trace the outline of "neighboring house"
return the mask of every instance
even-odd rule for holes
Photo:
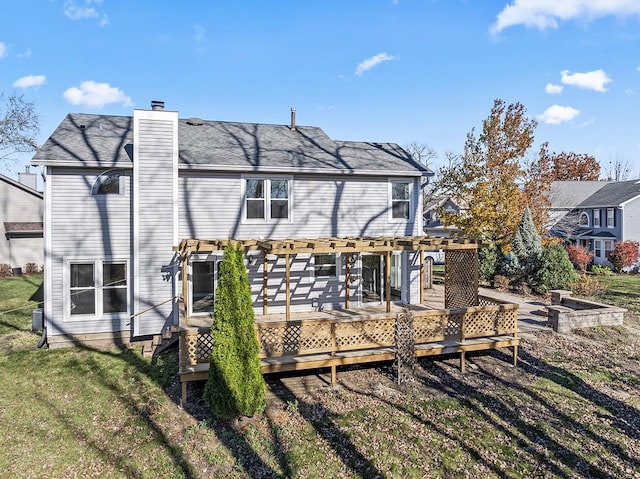
[[[604,182],[568,181],[552,183],[549,197],[551,201],[550,213],[551,221],[550,233],[555,236],[565,238],[568,242],[582,246],[594,253],[594,264],[602,264],[607,262],[607,255],[613,248],[616,242],[625,240],[640,241],[640,180]]]
[[[425,202],[423,216],[423,232],[428,236],[448,238],[453,236],[453,234],[461,231],[454,226],[445,226],[441,220],[438,212],[441,208],[448,212],[454,212],[458,213],[462,210],[457,202],[449,195],[436,196]],[[444,264],[444,251],[439,251],[425,252],[426,256],[432,258],[435,264]]]
[[[442,237],[450,237],[452,232],[459,232],[460,230],[453,226],[445,226],[439,216],[438,211],[441,209],[448,212],[460,213],[463,208],[449,195],[439,195],[425,203],[423,216],[424,220],[423,230],[426,235]]]
[[[40,268],[43,264],[43,214],[44,206],[42,193],[36,190],[36,175],[29,172],[28,167],[26,172],[19,174],[19,182],[0,174],[0,225],[3,229],[3,234],[0,240],[0,264],[9,265],[14,272],[25,271],[28,263],[32,267]]]
[[[297,127],[293,110],[290,125],[276,125],[180,119],[177,112],[165,111],[163,102],[152,102],[152,110],[135,110],[132,117],[83,114],[69,114],[35,155],[32,163],[45,168],[45,289],[44,320],[50,346],[67,338],[110,337],[126,340],[156,335],[178,323],[180,294],[189,295],[189,316],[212,314],[220,252],[190,253],[186,271],[187,283],[182,285],[181,268],[175,249],[183,239],[229,239],[266,240],[294,238],[403,236],[422,235],[421,183],[434,173],[411,159],[410,155],[396,144],[334,141],[317,127]],[[339,254],[297,255],[290,266],[291,290],[286,304],[294,311],[343,306],[345,263]],[[382,255],[360,255],[349,265],[352,303],[354,307],[368,300],[381,301]],[[398,301],[417,303],[419,270],[416,266],[417,252],[404,252],[391,257],[392,287]],[[269,279],[269,313],[285,311],[284,257],[267,256]],[[256,312],[262,311],[263,263],[247,252],[247,262]]]

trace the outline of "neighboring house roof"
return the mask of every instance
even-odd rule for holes
[[[4,222],[4,227],[6,236],[9,237],[39,236],[41,237],[43,233],[43,222]]]
[[[388,174],[416,176],[432,176],[433,172],[411,158],[409,154],[396,144],[336,141],[328,137],[321,128],[298,126],[294,131],[287,125],[211,121],[178,119],[179,167],[187,169],[208,169],[250,171],[278,171],[284,173],[294,171],[375,174]],[[108,168],[132,166],[133,144],[133,117],[84,114],[69,114],[35,155],[32,163],[38,165],[49,165]]]
[[[36,190],[30,187],[8,177],[4,175],[0,174],[0,180],[5,182],[12,186],[22,190],[40,199],[43,199],[43,193]]]
[[[611,207],[621,206],[634,199],[640,197],[640,180],[631,180],[627,181],[561,181],[552,183],[549,195],[552,209],[573,209],[588,208]]]
[[[634,199],[640,197],[640,180],[629,180],[631,181],[613,182],[609,182],[582,202],[578,207],[585,208],[612,207],[621,206]]]
[[[592,195],[610,183],[603,181],[554,181],[551,185],[549,193],[549,197],[552,209],[572,209],[577,208]]]

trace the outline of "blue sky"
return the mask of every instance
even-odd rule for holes
[[[4,0],[0,20],[0,92],[17,92],[36,104],[41,121],[41,144],[69,112],[131,115],[134,108],[148,109],[151,100],[162,100],[183,118],[288,124],[291,106],[297,108],[297,124],[320,126],[334,139],[427,144],[438,153],[435,166],[444,162],[445,152],[461,153],[467,133],[487,118],[495,98],[524,104],[530,116],[538,119],[536,146],[548,140],[550,150],[593,154],[604,166],[617,158],[632,165],[632,177],[640,176],[640,107],[640,0],[341,0],[208,2],[180,2],[101,0]],[[15,177],[31,156],[0,165],[0,172]]]

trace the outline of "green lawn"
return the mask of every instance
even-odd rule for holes
[[[607,286],[607,291],[605,295],[600,298],[600,301],[617,306],[626,308],[640,316],[640,273],[633,275],[615,275],[598,277],[599,280]]]
[[[285,477],[414,478],[640,477],[640,376],[638,372],[640,328],[636,317],[622,328],[585,330],[575,335],[559,335],[551,332],[529,333],[523,339],[518,370],[509,366],[507,353],[470,357],[468,372],[461,375],[454,359],[421,362],[416,381],[399,391],[386,375],[388,368],[339,371],[338,380],[344,383],[338,389],[294,387],[295,378],[270,378],[283,402],[273,405],[262,419],[240,432],[210,416],[199,402],[182,410],[175,401],[176,352],[151,360],[129,351],[102,352],[79,348],[59,350],[36,349],[39,335],[30,331],[30,313],[36,306],[40,277],[34,276],[0,281],[0,477],[23,478],[106,477],[111,478],[208,477],[241,478]],[[606,301],[614,301],[638,311],[639,276],[605,278],[610,288]]]

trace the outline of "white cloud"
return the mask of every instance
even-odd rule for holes
[[[335,105],[330,105],[326,106],[322,105],[317,108],[320,111],[328,111],[333,110],[335,109]]]
[[[633,89],[629,88],[626,88],[624,91],[625,94],[630,95],[634,94],[635,93]]]
[[[30,58],[32,54],[32,51],[29,49],[24,52],[16,55],[18,58]]]
[[[8,50],[6,45],[4,42],[0,42],[0,59],[3,58],[5,58],[8,54]]]
[[[561,106],[555,104],[545,110],[542,114],[537,117],[538,120],[546,124],[550,124],[555,125],[565,122],[570,121],[577,117],[581,113],[577,109],[567,106]]]
[[[640,3],[636,0],[515,0],[507,5],[497,16],[496,22],[491,26],[491,33],[496,34],[509,27],[517,25],[524,25],[528,27],[533,27],[543,30],[550,28],[558,29],[558,22],[572,20],[591,21],[601,17],[610,16],[625,16],[640,15]]]
[[[583,73],[577,73],[571,74],[568,69],[561,72],[561,81],[563,84],[576,86],[582,89],[587,89],[602,92],[608,91],[604,86],[612,81],[602,69],[599,69],[594,71]]]
[[[358,65],[355,74],[359,76],[381,63],[387,61],[395,60],[398,57],[389,55],[386,53],[380,53],[370,58],[365,60]]]
[[[551,94],[560,94],[564,88],[560,85],[556,85],[548,82],[545,88],[546,93]]]
[[[64,14],[73,21],[89,19],[100,19],[99,24],[100,26],[104,26],[108,24],[108,19],[107,15],[92,6],[93,5],[101,4],[103,0],[85,0],[79,5],[76,4],[75,0],[67,0],[64,5]]]
[[[72,87],[66,90],[63,94],[64,98],[72,104],[100,108],[108,104],[115,103],[120,103],[124,106],[128,107],[133,105],[131,98],[127,96],[118,88],[110,86],[108,83],[99,83],[92,81],[84,81],[77,87]]]
[[[37,87],[46,84],[46,76],[42,75],[27,75],[29,76],[24,76],[15,81],[11,86],[18,88],[26,89],[30,87]]]

